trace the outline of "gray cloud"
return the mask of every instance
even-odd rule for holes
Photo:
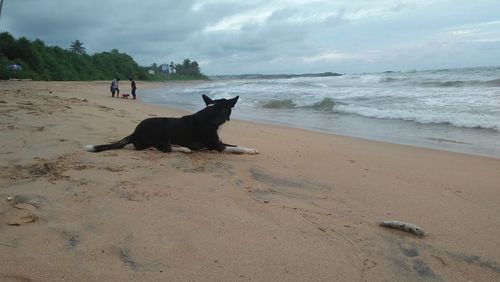
[[[471,65],[500,64],[499,45],[494,39],[500,37],[500,17],[490,8],[496,4],[496,0],[460,1],[460,5],[454,2],[431,0],[401,0],[396,2],[387,0],[359,1],[295,0],[240,1],[232,0],[135,1],[131,0],[85,1],[50,0],[5,0],[0,30],[11,32],[15,37],[25,36],[31,39],[39,38],[49,45],[56,45],[66,48],[76,39],[81,40],[89,53],[118,49],[129,54],[142,64],[178,62],[187,57],[200,62],[203,72],[208,74],[261,72],[266,73],[289,73],[331,71],[348,72],[382,71],[392,69],[458,67]],[[431,58],[439,58],[434,64]]]

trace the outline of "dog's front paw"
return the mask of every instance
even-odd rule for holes
[[[187,153],[192,153],[192,149],[191,151],[190,149],[186,147],[182,147],[178,146],[180,147],[175,146],[177,147],[172,147],[172,152],[179,152],[189,154]]]
[[[255,154],[259,154],[258,150],[254,148],[246,148],[246,154],[253,154],[251,155]]]
[[[258,154],[258,152],[256,149],[252,148],[248,148],[239,146],[234,146],[236,147],[226,147],[224,151],[224,152],[228,153],[239,154]]]

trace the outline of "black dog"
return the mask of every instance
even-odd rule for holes
[[[239,96],[229,99],[222,99],[212,100],[207,95],[202,95],[206,107],[197,113],[179,118],[158,117],[145,119],[138,125],[132,134],[115,143],[100,145],[89,145],[85,146],[86,151],[97,152],[108,150],[119,149],[131,143],[139,150],[154,147],[164,152],[170,152],[174,151],[189,152],[202,149],[215,150],[219,152],[242,153],[254,154],[258,153],[256,149],[240,147],[223,143],[220,139],[217,132],[221,125],[230,120],[231,110],[235,105]],[[180,147],[173,147],[172,145],[182,146]]]

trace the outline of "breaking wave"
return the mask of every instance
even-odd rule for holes
[[[483,114],[484,115],[480,115],[469,113],[441,113],[436,111],[432,112],[424,111],[416,111],[396,109],[379,109],[355,105],[347,105],[338,105],[335,109],[336,113],[351,114],[369,118],[389,119],[415,122],[421,124],[448,124],[455,127],[470,128],[484,129],[496,131],[500,131],[500,120],[495,116]]]
[[[403,109],[398,109],[393,107],[383,108],[378,108],[359,104],[358,101],[364,102],[371,99],[354,99],[352,104],[344,101],[336,101],[331,98],[325,98],[320,101],[307,105],[299,106],[300,103],[290,99],[272,100],[261,103],[261,108],[274,109],[286,109],[309,110],[327,112],[334,114],[350,114],[370,118],[409,121],[421,124],[448,124],[456,127],[469,128],[477,128],[500,131],[500,121],[495,115],[466,113],[462,112],[447,112],[417,110],[409,108]],[[383,96],[376,98],[385,99]]]
[[[325,98],[319,102],[315,103],[311,106],[307,106],[304,108],[310,108],[319,111],[331,111],[336,104],[334,100],[331,98]]]
[[[273,100],[262,103],[262,105],[260,105],[264,108],[271,109],[292,109],[296,107],[296,105],[293,101],[292,99],[285,99],[281,100]]]
[[[389,77],[382,76],[374,78],[365,78],[360,81],[367,84],[373,83],[404,85],[410,86],[423,87],[464,87],[473,86],[478,87],[482,86],[487,87],[500,87],[500,79],[495,79],[483,81],[479,80],[446,80],[424,79],[419,78],[397,77]]]
[[[337,103],[331,98],[325,98],[320,101],[309,105],[299,106],[299,103],[294,102],[293,99],[280,99],[263,102],[261,104],[261,108],[274,109],[305,109],[319,111],[331,111]]]
[[[221,80],[187,86],[171,87],[161,93],[150,95],[150,100],[154,102],[164,101],[166,104],[195,111],[200,109],[203,105],[200,95],[205,94],[216,99],[240,96],[235,113],[279,123],[292,124],[303,122],[300,126],[332,130],[348,126],[348,122],[369,124],[367,131],[383,130],[376,127],[394,124],[403,128],[417,128],[426,131],[425,137],[447,138],[447,133],[453,131],[460,135],[491,134],[496,137],[500,132],[500,67],[482,67],[480,68],[432,70],[424,71],[348,74],[332,77],[312,77],[285,79],[265,79]],[[488,129],[487,133],[479,133],[468,128]],[[459,130],[450,128],[441,132],[442,127],[437,125],[449,125]],[[416,136],[422,133],[412,131]],[[416,124],[424,124],[430,126],[420,126]],[[348,132],[352,129],[348,128],[344,132]],[[409,121],[401,123],[394,121]]]

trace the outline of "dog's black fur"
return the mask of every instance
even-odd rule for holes
[[[128,144],[132,143],[138,151],[150,147],[154,147],[164,152],[172,152],[172,145],[176,145],[188,148],[192,150],[199,150],[203,149],[214,150],[221,152],[228,146],[234,147],[233,145],[229,145],[222,142],[219,137],[217,131],[221,125],[230,120],[231,110],[235,105],[239,97],[239,95],[231,99],[220,99],[212,100],[207,95],[202,95],[207,107],[194,114],[184,116],[180,118],[158,117],[146,119],[139,123],[134,132],[130,135],[115,143],[94,146],[90,145],[86,146],[87,151],[97,152],[122,148]]]

